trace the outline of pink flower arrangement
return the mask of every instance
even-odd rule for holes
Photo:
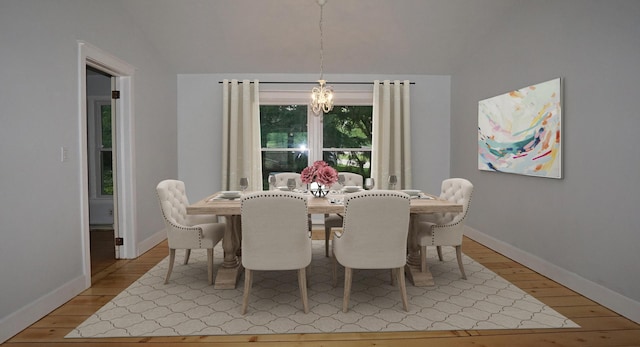
[[[333,168],[323,161],[315,161],[312,165],[305,168],[301,173],[301,181],[306,184],[311,184],[309,183],[315,182],[322,185],[329,186],[333,185],[338,179],[338,172]]]

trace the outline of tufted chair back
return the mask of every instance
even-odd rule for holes
[[[345,177],[345,181],[343,185],[336,183],[330,187],[333,190],[339,190],[343,188],[345,186],[356,186],[363,187],[363,176],[359,174],[347,172],[340,172],[339,175],[343,175]]]
[[[188,263],[190,253],[191,249],[207,249],[207,257],[209,283],[212,283],[213,277],[213,251],[214,247],[222,238],[224,234],[225,228],[224,224],[216,222],[217,218],[214,216],[197,216],[187,215],[186,209],[189,204],[186,194],[184,182],[176,180],[164,180],[157,185],[156,190],[165,224],[170,254],[170,258],[165,283],[168,283],[172,270],[174,262],[176,249],[185,249],[185,256],[184,265]]]
[[[174,180],[164,180],[157,185],[156,189],[167,228],[175,226],[187,226],[187,219],[186,208],[189,204],[186,194],[185,186],[182,181]]]
[[[463,205],[463,211],[459,213],[451,213],[435,214],[436,219],[434,223],[441,225],[447,225],[463,223],[466,218],[473,190],[473,186],[470,181],[462,178],[452,178],[442,181],[441,190],[440,198],[452,202]]]
[[[299,173],[291,172],[282,172],[284,173],[280,173],[274,174],[276,181],[275,185],[273,186],[270,185],[269,188],[270,190],[274,190],[278,187],[285,187],[287,186],[287,182],[289,178],[293,178],[296,179],[296,189],[303,187],[303,184]]]
[[[463,211],[459,213],[452,213],[436,214],[433,216],[427,216],[421,221],[413,224],[416,231],[416,238],[421,250],[421,268],[424,273],[427,267],[426,260],[427,246],[437,246],[438,256],[442,262],[442,257],[441,246],[453,246],[456,250],[456,255],[461,273],[463,278],[466,279],[462,259],[461,247],[463,238],[464,224],[467,216],[473,189],[473,185],[468,180],[460,178],[451,178],[443,181],[440,198],[463,205]]]

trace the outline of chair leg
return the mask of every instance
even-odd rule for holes
[[[191,249],[186,249],[185,252],[184,265],[187,265],[190,257],[191,251]]]
[[[391,286],[395,286],[396,278],[397,276],[396,271],[398,271],[394,268],[392,268],[391,271]]]
[[[302,268],[298,270],[298,278],[300,290],[303,306],[304,313],[308,313],[309,311],[307,288],[306,268]]]
[[[421,258],[421,272],[425,273],[426,272],[428,271],[427,266],[427,247],[425,246],[421,246],[420,256]]]
[[[399,267],[401,268],[396,269],[400,292],[404,310],[408,312],[408,302],[406,290],[404,267]]]
[[[211,248],[212,249],[207,249],[207,254],[208,274],[208,280],[210,285],[213,284],[213,265],[214,253],[213,255],[214,250]]]
[[[457,259],[460,271],[462,275],[462,278],[466,280],[467,278],[463,267],[462,258],[461,245],[457,245],[456,247],[455,245]]]
[[[244,270],[245,274],[244,291],[243,296],[243,301],[242,305],[241,314],[243,315],[246,313],[248,305],[249,294],[252,284],[252,273],[250,269],[246,269]]]
[[[442,251],[441,246],[436,246],[438,257],[440,261],[443,261]]]
[[[345,280],[344,285],[343,306],[343,311],[345,314],[348,310],[348,304],[349,300],[352,281],[352,269],[348,267],[345,267]]]
[[[337,285],[337,265],[338,263],[334,253],[334,255],[332,257],[332,286],[335,288]]]
[[[169,280],[170,276],[171,273],[174,265],[176,249],[170,249],[169,252],[169,262],[167,274],[164,283],[167,284]]]

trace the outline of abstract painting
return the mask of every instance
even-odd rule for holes
[[[561,164],[562,146],[561,127],[562,123],[561,96],[561,79],[557,78],[552,80],[533,85],[480,101],[478,105],[478,169],[483,170],[553,178],[562,178]]]

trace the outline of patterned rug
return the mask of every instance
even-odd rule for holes
[[[240,314],[243,285],[242,277],[235,290],[217,290],[207,283],[206,266],[206,251],[193,251],[189,265],[182,265],[182,255],[179,251],[169,285],[163,284],[168,262],[166,258],[65,337],[124,337],[249,334],[412,331],[491,329],[574,328],[579,326],[465,255],[463,260],[468,280],[461,280],[453,248],[443,247],[443,263],[434,258],[428,259],[436,284],[432,287],[415,287],[407,281],[409,312],[403,311],[398,286],[390,286],[390,270],[354,270],[349,312],[345,313],[341,311],[343,292],[343,270],[339,270],[339,284],[335,289],[331,285],[331,259],[324,256],[324,241],[313,240],[313,258],[309,275],[309,314],[303,314],[296,271],[255,272],[249,307],[246,316]],[[214,253],[214,272],[222,261],[222,250],[219,244]]]

